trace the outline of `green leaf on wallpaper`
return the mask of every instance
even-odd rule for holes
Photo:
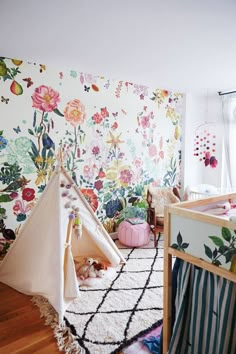
[[[177,236],[177,244],[180,246],[181,245],[183,241],[182,236],[180,233],[180,231]]]
[[[0,136],[4,135],[3,134],[3,130],[0,131]]]
[[[213,254],[213,258],[216,258],[218,253],[218,252],[217,248],[215,248],[212,254]]]
[[[103,201],[104,203],[108,202],[111,198],[111,194],[110,193],[106,193],[105,195],[104,193]]]
[[[211,263],[213,264],[217,266],[218,266],[222,265],[220,261],[219,260],[215,260]]]
[[[48,122],[48,113],[46,113],[43,118],[44,122]]]
[[[222,227],[222,236],[226,241],[230,242],[232,237],[231,234],[230,230],[228,228],[224,227]]]
[[[48,150],[47,158],[54,157],[54,153],[50,150],[52,149]]]
[[[39,152],[36,146],[32,140],[31,143],[31,148],[34,155],[34,156],[38,156],[39,154]]]
[[[37,133],[41,134],[40,133],[42,132],[43,128],[43,126],[39,126],[37,129]]]
[[[0,196],[0,203],[8,202],[12,202],[12,198],[10,198],[8,194],[4,194]]]
[[[1,207],[0,208],[0,215],[1,217],[5,216],[6,212],[6,209]]]
[[[56,107],[53,111],[53,112],[62,117],[64,117],[64,116]]]
[[[21,73],[21,72],[18,67],[16,68],[10,68],[11,73],[14,78],[17,74]]]
[[[4,82],[8,79],[12,80],[12,77],[8,74],[3,76],[3,80]]]
[[[33,118],[33,127],[35,127],[36,123],[37,114],[35,110]]]
[[[212,251],[209,246],[208,246],[204,244],[205,252],[206,256],[211,259],[212,259]]]
[[[187,249],[189,245],[189,243],[183,242],[181,245],[182,249]]]
[[[46,153],[47,151],[45,147],[42,149],[42,155],[43,159],[46,159]]]
[[[34,136],[34,133],[32,129],[28,129],[28,132],[29,134]]]
[[[220,254],[223,254],[229,251],[231,249],[227,246],[223,245],[224,246],[220,246],[218,251],[219,251]]]
[[[213,242],[216,246],[220,247],[224,245],[224,243],[222,239],[216,236],[209,236],[209,237]]]

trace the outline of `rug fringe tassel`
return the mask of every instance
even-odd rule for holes
[[[85,349],[81,348],[75,337],[70,330],[66,325],[65,321],[59,324],[58,321],[58,317],[54,309],[44,297],[40,296],[33,296],[31,300],[40,310],[40,317],[45,319],[45,325],[50,326],[53,330],[55,339],[56,338],[59,351],[63,351],[67,354],[85,354]]]

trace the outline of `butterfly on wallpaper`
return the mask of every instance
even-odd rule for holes
[[[87,87],[89,86],[84,85],[84,90],[85,92],[89,92],[90,88],[91,87]]]
[[[16,127],[18,128],[13,128],[13,129],[17,134],[21,132],[21,130],[19,126]]]
[[[8,104],[9,100],[9,98],[4,98],[6,97],[1,96],[1,102]]]
[[[42,64],[40,64],[40,71],[39,69],[40,73],[41,73],[46,70],[46,65]]]
[[[29,76],[28,78],[24,78],[23,81],[27,82],[27,88],[29,88],[32,84],[33,86],[33,82],[31,78]]]
[[[114,112],[116,113],[112,113],[113,117],[117,117],[118,116],[118,112]]]
[[[96,132],[98,134],[101,136],[102,136],[102,132],[101,131],[97,129]]]
[[[108,80],[106,84],[103,86],[107,89],[108,89],[110,85],[110,81]]]
[[[59,72],[59,78],[62,79],[63,79],[63,72]]]

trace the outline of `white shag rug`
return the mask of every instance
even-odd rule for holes
[[[91,284],[80,285],[80,297],[73,302],[66,311],[64,323],[60,327],[56,325],[56,320],[51,318],[48,322],[54,330],[55,337],[57,338],[59,349],[69,354],[75,353],[98,354],[115,354],[122,353],[122,350],[141,336],[158,326],[163,316],[163,242],[159,241],[157,250],[153,246],[153,241],[142,248],[127,248],[116,241],[117,246],[119,247],[127,262],[109,273],[107,277],[95,282]],[[34,302],[39,306],[42,316],[49,317],[45,314],[48,310],[43,311],[39,299],[34,298]]]

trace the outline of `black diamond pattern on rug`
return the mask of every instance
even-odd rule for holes
[[[145,333],[158,326],[163,315],[163,241],[159,242],[158,248],[153,248],[153,241],[148,245],[141,248],[128,248],[121,245],[117,239],[116,244],[120,249],[125,258],[127,263],[116,268],[110,277],[103,279],[98,283],[92,287],[80,287],[81,296],[72,303],[66,312],[65,320],[67,324],[71,329],[86,354],[118,354],[124,348]]]

